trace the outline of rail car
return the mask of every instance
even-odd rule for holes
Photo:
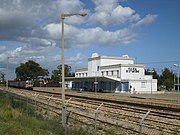
[[[25,81],[8,81],[8,86],[18,88],[26,89],[33,90],[33,81],[29,80]]]

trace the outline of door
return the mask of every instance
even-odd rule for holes
[[[121,85],[120,89],[121,87],[121,92],[128,92],[129,90],[129,82],[121,82],[120,87]]]

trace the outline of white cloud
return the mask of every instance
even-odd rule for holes
[[[59,47],[61,43],[61,19],[60,15],[63,13],[70,13],[79,11],[84,10],[88,12],[88,15],[85,17],[77,16],[67,17],[65,20],[65,48],[80,48],[89,47],[94,45],[105,46],[118,46],[124,44],[128,44],[132,43],[136,41],[136,34],[133,30],[143,25],[147,25],[152,23],[157,17],[157,15],[148,15],[141,19],[139,14],[133,9],[129,7],[123,7],[120,3],[120,1],[126,1],[124,0],[91,0],[94,2],[95,6],[90,9],[84,9],[85,6],[82,0],[1,0],[0,9],[0,41],[11,42],[18,43],[18,45],[13,47],[8,46],[0,45],[0,62],[6,61],[8,55],[10,56],[25,57],[33,56],[34,60],[35,58],[40,57],[39,61],[42,60],[50,61],[48,65],[52,65],[52,59],[47,59],[39,56],[44,56],[50,52],[56,47]],[[80,61],[83,56],[79,53],[73,57],[70,57],[69,62],[72,63],[75,61]],[[114,25],[118,28],[108,31],[108,28],[112,28]],[[55,57],[58,59],[59,55]]]
[[[60,37],[61,32],[60,28],[61,30],[61,25],[58,23],[50,23],[52,24],[47,24],[43,29],[43,30],[48,32],[48,34],[51,38],[56,39],[59,37]]]
[[[129,29],[125,29],[114,31],[105,31],[101,28],[100,27],[84,29],[79,29],[70,25],[65,25],[65,47],[68,48],[72,48],[79,47],[81,48],[86,47],[92,45],[98,45],[107,46],[123,44],[128,44],[133,42],[135,41],[134,37],[135,39],[136,34],[134,33]],[[50,24],[46,26],[45,27],[44,29],[48,31],[50,37],[52,37],[55,39],[59,39],[60,35],[56,34],[59,33],[60,33],[59,25],[62,25],[60,24]]]
[[[136,14],[135,10],[134,10],[129,7],[123,7],[120,5],[119,4],[117,0],[93,0],[96,5],[95,12],[90,18],[90,19],[94,24],[99,25],[121,25],[127,23],[136,21],[140,19],[140,16],[137,14]]]
[[[148,14],[147,16],[146,14],[146,17],[142,19],[135,24],[131,24],[133,25],[130,27],[134,28],[137,28],[143,25],[148,25],[153,23],[158,16],[156,15],[152,15]]]
[[[65,20],[66,23],[65,28],[65,40],[67,48],[76,47],[87,47],[94,44],[103,46],[114,45],[128,44],[134,42],[136,34],[130,28],[126,27],[112,31],[107,31],[101,28],[101,25],[119,25],[126,24],[130,23],[134,29],[139,26],[152,23],[156,16],[148,15],[144,18],[140,20],[140,16],[136,12],[136,11],[129,7],[124,7],[119,4],[118,0],[92,0],[95,4],[94,13],[92,13],[87,9],[83,9],[84,5],[80,0],[40,0],[39,1],[35,0],[11,0],[9,1],[5,0],[1,0],[0,11],[0,29],[1,27],[0,36],[0,40],[7,40],[19,42],[23,43],[22,52],[30,54],[41,52],[41,53],[60,44],[61,36],[60,15],[62,12],[69,13],[76,11],[82,10],[86,10],[89,14],[89,16],[83,17],[78,16],[68,17]],[[98,27],[90,27],[82,29],[78,27],[73,26],[70,24],[76,24],[87,23],[86,26],[91,26],[89,19],[93,23],[99,25]]]
[[[6,51],[6,46],[0,46],[0,52],[4,51],[5,49]]]
[[[0,17],[1,15],[0,24],[0,30],[1,28],[0,35],[0,39],[3,40],[16,40],[17,37],[29,37],[33,36],[31,31],[35,30],[40,32],[41,30],[42,25],[46,25],[47,23],[59,21],[57,22],[60,22],[60,14],[64,12],[67,13],[82,10],[83,8],[83,3],[79,0],[37,0],[8,0],[10,1],[5,0],[1,0],[0,9]],[[77,21],[71,20],[68,22],[72,21],[73,24]],[[38,37],[43,35],[34,35]],[[81,20],[79,19],[75,19],[79,21]]]
[[[84,56],[80,53],[78,53],[74,56],[70,56],[72,57],[67,58],[66,62],[67,64],[75,66],[76,65],[80,63],[81,63],[81,62],[84,58]]]
[[[7,58],[6,54],[2,53],[1,55],[0,53],[0,62],[6,61],[7,59]]]
[[[75,25],[79,25],[83,23],[87,22],[87,15],[86,17],[78,16],[70,16],[72,17],[67,17],[65,20],[66,23],[68,24]]]

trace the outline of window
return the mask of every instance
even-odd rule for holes
[[[100,69],[100,66],[97,66],[97,71],[101,70]]]
[[[100,72],[102,73],[102,76],[104,76],[104,72]]]
[[[108,71],[106,71],[106,75],[108,76]]]
[[[111,71],[111,75],[114,75],[114,73],[115,72]]]
[[[146,88],[146,82],[141,82],[141,88]]]
[[[119,78],[119,70],[117,70],[117,75]]]

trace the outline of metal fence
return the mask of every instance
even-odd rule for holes
[[[35,118],[40,113],[48,122],[49,120],[49,124],[47,124],[47,129],[49,128],[51,119],[58,119],[61,126],[62,119],[61,118],[62,111],[65,111],[66,117],[64,118],[65,123],[65,127],[63,127],[64,131],[63,132],[64,135],[68,135],[72,134],[68,130],[73,129],[79,130],[79,134],[83,134],[85,133],[80,131],[86,131],[85,134],[94,135],[133,135],[137,134],[142,135],[146,134],[147,135],[162,135],[169,134],[160,130],[162,129],[157,129],[154,127],[148,127],[144,122],[148,116],[150,112],[150,109],[146,114],[142,114],[142,118],[137,121],[137,123],[131,123],[125,120],[106,117],[101,115],[99,111],[103,105],[103,103],[101,104],[95,109],[91,111],[85,111],[77,108],[71,107],[69,106],[69,102],[73,99],[66,100],[66,104],[64,109],[62,109],[61,99],[54,98],[53,95],[49,96],[41,96],[40,94],[34,93],[27,95],[22,92],[19,94],[8,92],[9,95],[19,101],[26,103],[27,107],[27,115],[31,112],[28,110],[28,106],[31,104],[34,108],[36,113]]]

